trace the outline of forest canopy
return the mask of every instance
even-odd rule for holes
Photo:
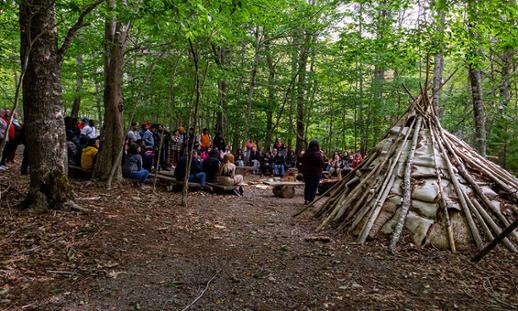
[[[197,118],[197,130],[207,127],[213,132],[221,131],[234,148],[239,148],[248,137],[256,140],[261,148],[270,145],[275,138],[282,137],[290,148],[301,150],[312,138],[318,139],[325,150],[370,150],[406,109],[410,100],[408,93],[417,95],[424,86],[425,76],[429,74],[435,103],[440,109],[443,126],[506,168],[516,171],[518,167],[517,119],[518,113],[516,68],[517,6],[515,1],[459,1],[437,0],[420,1],[400,0],[360,1],[300,0],[278,1],[266,0],[118,1],[68,0],[54,2],[59,47],[67,40],[68,32],[91,6],[64,55],[61,66],[62,103],[67,115],[74,114],[106,122],[103,92],[105,80],[106,22],[112,18],[127,34],[123,46],[122,106],[125,128],[130,120],[159,122],[171,128],[189,125],[189,116]],[[0,106],[10,109],[15,101],[16,85],[22,72],[19,9],[20,1],[1,1],[0,9]],[[191,111],[195,97],[196,74],[200,91],[198,115]],[[196,73],[193,57],[199,63]],[[451,76],[443,88],[438,87]]]

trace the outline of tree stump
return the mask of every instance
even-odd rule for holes
[[[273,189],[273,193],[275,197],[284,198],[293,198],[295,194],[295,187],[292,185],[281,185],[277,186],[274,186]]]

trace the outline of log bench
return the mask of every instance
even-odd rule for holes
[[[245,175],[246,175],[254,171],[254,167],[252,166],[236,166],[236,174]]]
[[[305,184],[301,182],[291,181],[267,181],[263,183],[265,184],[273,187],[272,191],[275,197],[286,198],[293,198],[295,194],[295,187],[304,185]]]
[[[93,170],[86,170],[78,166],[68,164],[68,176],[72,178],[79,179],[90,179],[92,178]]]
[[[206,184],[212,188],[213,192],[226,193],[230,193],[234,194],[238,196],[242,196],[243,194],[243,187],[238,185],[235,185],[231,186],[218,184],[210,182]]]

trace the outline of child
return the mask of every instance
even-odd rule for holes
[[[99,145],[99,141],[96,139],[89,139],[88,141],[88,145],[83,150],[82,148],[81,159],[81,167],[82,169],[91,171],[94,167],[94,165],[98,151]]]

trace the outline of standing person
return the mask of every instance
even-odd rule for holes
[[[217,148],[220,153],[225,153],[226,151],[226,144],[224,139],[221,133],[217,133],[214,139],[212,144],[213,146],[213,148]]]
[[[89,120],[87,125],[84,126],[81,130],[81,135],[84,136],[88,137],[90,139],[96,139],[97,137],[97,132],[95,126],[95,121],[93,120]]]
[[[310,142],[310,143],[306,151],[303,156],[302,161],[302,172],[304,180],[305,186],[304,191],[304,195],[305,205],[313,201],[316,195],[320,179],[322,175],[323,167],[325,163],[321,153],[320,148],[318,141],[314,140]]]
[[[207,128],[205,128],[202,130],[202,134],[200,136],[200,144],[202,148],[202,151],[207,151],[211,146],[211,140],[212,140]]]
[[[150,129],[150,124],[148,123],[143,123],[141,127],[142,129],[140,133],[140,136],[144,143],[146,149],[153,149],[154,147],[154,141],[153,134]]]
[[[130,143],[134,143],[141,138],[138,129],[138,123],[136,122],[132,122],[131,125],[131,127],[127,134],[127,137],[130,141]]]
[[[171,167],[176,167],[181,154],[183,143],[183,137],[180,133],[180,129],[176,129],[171,137],[170,148],[170,163]]]
[[[199,145],[199,138],[196,134],[195,136],[195,129],[191,127],[192,128],[189,128],[187,140],[187,149],[190,154],[191,152],[192,148],[193,148],[198,145]]]
[[[128,155],[123,165],[122,170],[123,176],[126,178],[133,179],[137,180],[139,186],[143,184],[147,179],[149,175],[149,171],[143,168],[143,162],[142,158],[140,154],[141,150],[140,151],[140,146],[134,143],[130,143],[128,150]]]
[[[7,136],[6,140],[6,144],[2,153],[0,163],[0,171],[4,171],[8,169],[7,165],[6,165],[8,157],[9,157],[13,151],[13,147],[15,152],[17,146],[15,140],[15,129],[13,125],[9,126],[9,118],[11,113],[10,110],[5,110],[0,113],[2,113],[1,120],[2,118],[1,125],[2,139],[4,139],[4,136]]]

